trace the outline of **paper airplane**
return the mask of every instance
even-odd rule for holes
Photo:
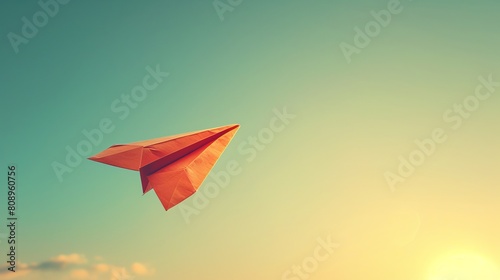
[[[95,161],[140,172],[141,181],[144,194],[153,188],[166,211],[195,193],[204,180],[239,128],[239,124],[226,126],[189,133],[120,145],[114,145],[96,155],[88,158]]]

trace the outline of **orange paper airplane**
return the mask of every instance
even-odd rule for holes
[[[239,125],[229,125],[222,127],[167,137],[148,140],[121,145],[114,145],[89,159],[114,166],[139,171],[144,194],[153,188],[166,211],[195,193],[239,128]]]

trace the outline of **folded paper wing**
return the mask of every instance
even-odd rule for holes
[[[240,125],[230,125],[201,131],[121,145],[115,145],[88,159],[111,165],[140,172],[143,194],[154,189],[166,211],[195,193],[233,137]]]

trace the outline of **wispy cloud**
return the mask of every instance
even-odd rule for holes
[[[33,278],[40,279],[45,279],[46,274],[55,275],[61,279],[76,279],[103,280],[116,279],[114,280],[137,279],[136,276],[144,277],[154,275],[155,269],[148,265],[140,262],[134,262],[128,267],[124,267],[104,262],[104,258],[100,257],[91,258],[95,261],[89,261],[84,255],[74,253],[72,254],[62,254],[39,262],[29,263],[18,263],[14,272],[8,270],[9,265],[4,265],[0,267],[0,280],[7,279],[24,279],[28,275],[32,275]]]

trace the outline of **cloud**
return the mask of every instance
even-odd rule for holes
[[[82,264],[87,262],[86,258],[82,255],[78,254],[71,254],[69,255],[60,255],[54,258],[53,257],[53,261],[69,264]]]
[[[135,278],[135,276],[130,275],[127,269],[122,267],[114,267],[111,271],[111,280],[134,280]]]
[[[29,274],[32,271],[26,270],[16,270],[16,272],[11,272],[6,269],[7,268],[2,267],[2,272],[0,272],[0,279],[4,280],[5,279],[13,279],[20,278]]]
[[[9,264],[3,265],[0,266],[0,278],[1,280],[6,279],[14,279],[23,276],[25,276],[31,272],[30,266],[28,264],[22,263],[17,263],[15,268],[15,272],[9,271],[8,269],[10,265]]]
[[[0,266],[0,279],[14,279],[29,274],[34,271],[61,271],[71,266],[84,264],[88,261],[86,259],[83,255],[77,254],[72,254],[66,255],[62,254],[47,260],[36,263],[32,263],[28,264],[18,262],[15,269],[16,273],[8,270],[9,265],[8,264]]]
[[[100,263],[95,265],[94,264],[94,269],[98,272],[106,272],[110,270],[111,269],[110,265],[104,263]]]
[[[145,276],[146,275],[150,275],[154,273],[154,271],[143,264],[138,262],[136,262],[131,265],[131,269],[133,273],[137,275],[141,275]]]
[[[46,260],[29,264],[21,263],[16,263],[16,272],[12,272],[7,269],[9,266],[8,264],[0,266],[0,280],[9,279],[24,279],[29,274],[33,277],[40,276],[43,280],[49,274],[53,276],[59,275],[57,279],[90,279],[94,280],[107,279],[118,279],[122,280],[129,279],[135,279],[136,276],[149,276],[154,274],[155,270],[145,264],[138,262],[131,263],[130,268],[124,268],[108,263],[102,262],[103,258],[98,258],[101,262],[96,263],[97,258],[91,258],[91,262],[83,255],[74,253],[72,254],[62,254]]]
[[[90,273],[85,269],[74,269],[76,270],[72,270],[70,274],[70,277],[76,279],[88,279],[90,277]]]
[[[71,254],[67,255],[60,255],[49,260],[41,262],[32,266],[31,268],[35,270],[61,270],[67,268],[68,266],[73,265],[83,264],[87,262],[86,258],[82,255],[76,254]]]

